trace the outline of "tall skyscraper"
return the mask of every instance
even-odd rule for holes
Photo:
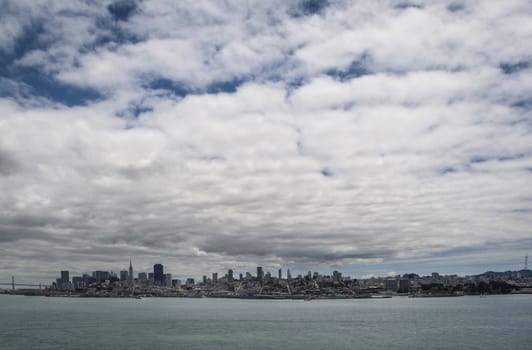
[[[130,261],[129,272],[128,281],[131,285],[133,282],[133,269],[131,259]]]
[[[290,269],[287,269],[287,279],[290,280],[291,280],[292,277]]]
[[[258,266],[257,269],[257,279],[260,281],[262,281],[264,276],[262,267],[260,266]]]
[[[129,276],[128,277],[128,272],[127,270],[124,270],[120,271],[120,281],[127,281]]]
[[[155,264],[153,268],[154,268],[154,284],[162,285],[164,281],[164,269],[162,264]]]
[[[213,283],[217,283],[218,275],[218,273],[212,273],[212,281]]]
[[[228,275],[228,280],[229,282],[233,282],[234,277],[233,276],[233,271],[234,270],[230,269],[228,271],[227,277]]]
[[[68,283],[70,282],[69,275],[69,271],[63,270],[65,271],[61,271],[61,281],[64,285],[64,283]]]
[[[282,269],[279,269],[278,272],[278,279],[282,279]]]
[[[59,280],[60,284],[58,287],[61,289],[65,289],[69,288],[70,281],[69,276],[69,271],[61,271],[61,279]]]

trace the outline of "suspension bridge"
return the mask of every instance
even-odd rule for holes
[[[39,287],[39,289],[42,289],[43,285],[42,284],[26,283],[15,283],[15,277],[13,276],[12,275],[11,282],[4,283],[0,282],[0,288],[3,286],[11,286],[11,289],[14,290],[20,287]]]

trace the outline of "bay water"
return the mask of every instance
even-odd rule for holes
[[[513,295],[478,297],[471,296],[448,298],[416,298],[396,297],[388,299],[316,300],[309,301],[293,300],[186,299],[182,298],[110,299],[34,297],[0,295],[0,350],[19,349],[221,349],[421,349],[532,349],[532,295]]]

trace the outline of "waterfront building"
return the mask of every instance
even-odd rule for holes
[[[410,280],[408,279],[400,279],[399,282],[398,291],[401,293],[405,293],[409,292],[410,284]]]
[[[154,280],[154,284],[162,285],[164,280],[164,268],[162,264],[156,264],[153,266],[154,272],[153,271]]]
[[[397,280],[398,279],[392,278],[394,279],[390,278],[385,280],[385,286],[384,284],[385,290],[390,291],[397,291],[397,285],[398,287]]]

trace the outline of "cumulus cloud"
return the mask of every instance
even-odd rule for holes
[[[104,267],[119,269],[132,257],[141,270],[162,261],[177,275],[198,275],[227,268],[250,270],[255,266],[305,268],[339,266],[347,271],[399,260],[403,264],[432,261],[456,267],[457,251],[486,261],[524,255],[530,240],[532,153],[530,98],[532,91],[530,6],[526,1],[488,2],[382,2],[306,1],[251,2],[97,1],[61,2],[9,1],[2,4],[0,44],[0,236],[0,277],[14,274],[35,278],[49,277],[62,267],[81,272]],[[389,265],[381,271],[399,270]]]

